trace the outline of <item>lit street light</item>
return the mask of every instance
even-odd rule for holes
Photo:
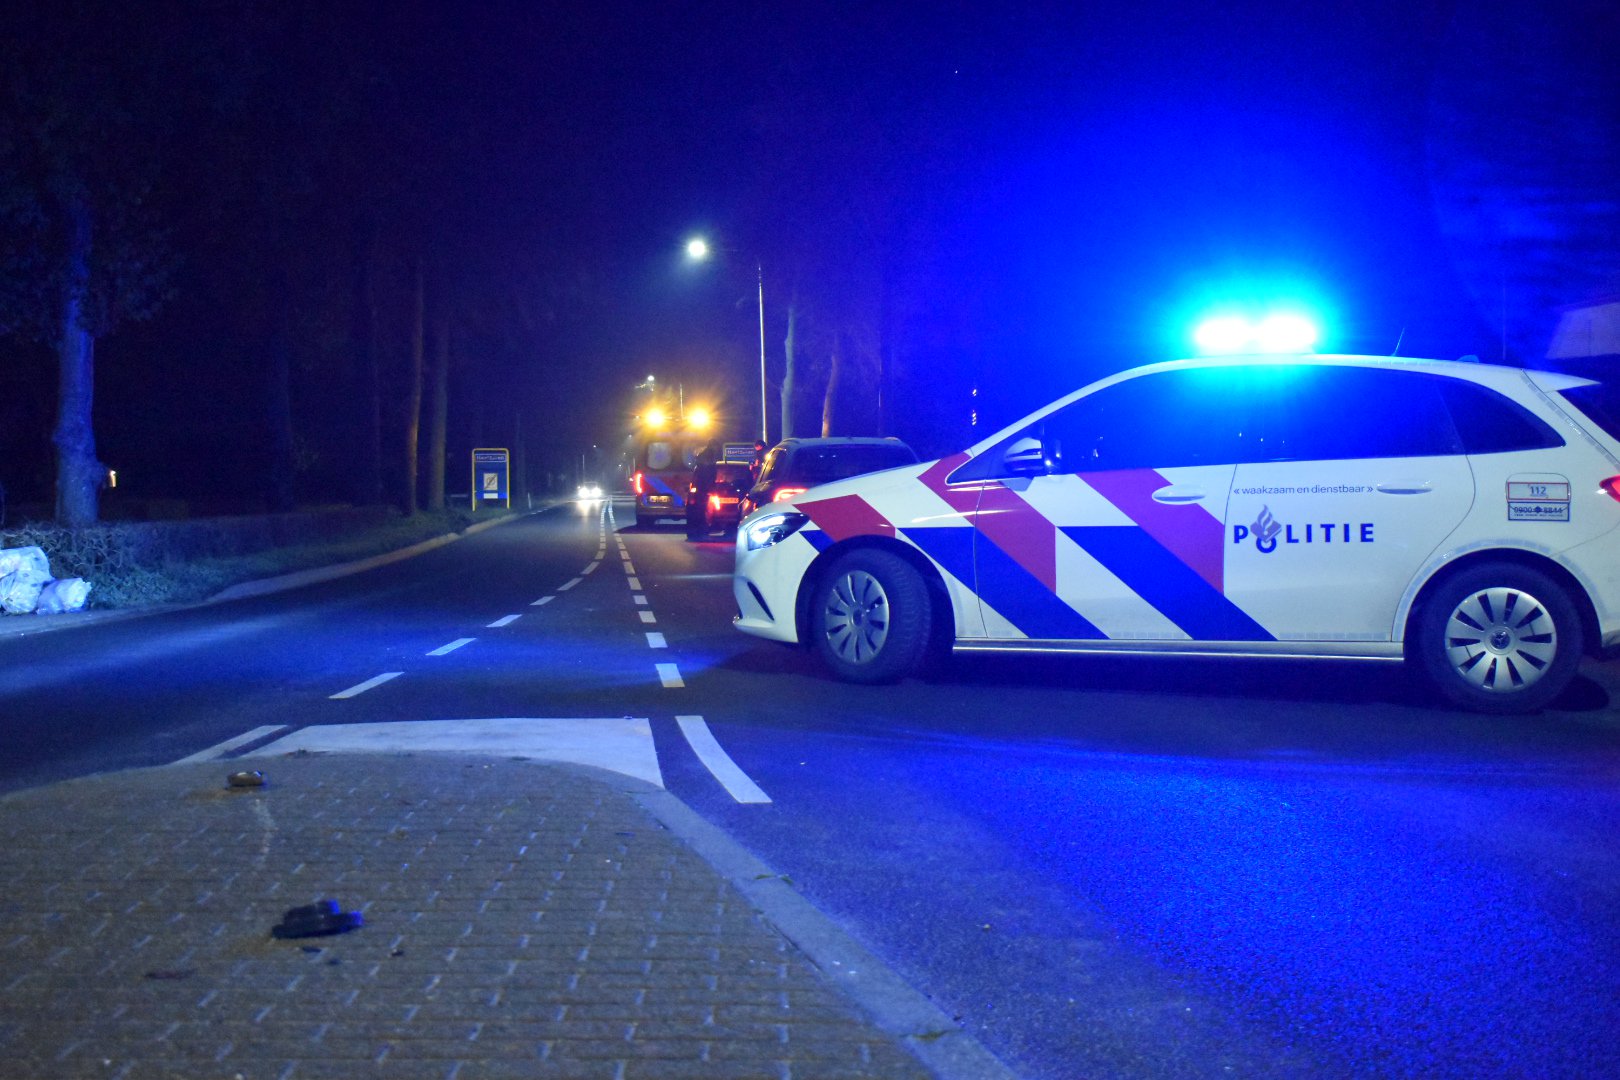
[[[761,416],[760,441],[768,443],[766,356],[764,321],[763,284],[762,262],[756,259],[759,341],[760,402]],[[693,237],[685,246],[687,258],[694,262],[706,261],[712,253],[712,248],[703,237]]]

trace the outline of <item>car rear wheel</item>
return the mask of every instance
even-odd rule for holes
[[[919,572],[899,556],[879,550],[857,550],[837,559],[820,582],[812,600],[809,631],[814,647],[828,667],[843,680],[868,684],[894,681],[916,670],[927,646],[931,615],[929,591]]]
[[[1475,710],[1496,713],[1528,712],[1544,707],[1561,694],[1576,674],[1583,643],[1579,614],[1565,587],[1547,575],[1531,568],[1502,563],[1471,568],[1442,583],[1424,605],[1416,635],[1417,658],[1430,684],[1446,701]]]

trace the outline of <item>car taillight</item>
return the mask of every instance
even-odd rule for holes
[[[711,494],[708,500],[711,510],[718,511],[721,507],[721,497],[717,494]]]
[[[784,487],[777,490],[772,497],[772,501],[782,501],[803,493],[808,489],[801,487]]]
[[[1620,501],[1620,476],[1613,476],[1600,482],[1600,486],[1615,500]]]
[[[643,495],[643,474],[639,471],[634,474],[633,479],[634,491],[637,496]]]

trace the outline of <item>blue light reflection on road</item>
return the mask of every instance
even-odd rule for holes
[[[820,733],[797,750],[807,764],[793,772],[746,745],[765,733],[733,726],[722,737],[758,782],[800,811],[792,820],[733,819],[818,901],[845,914],[916,978],[927,972],[944,1004],[956,997],[955,978],[980,1007],[970,1021],[990,1035],[1015,1009],[1033,1061],[1067,1060],[1077,1067],[1112,1070],[1145,1049],[1131,1042],[1157,1030],[1164,1075],[1234,1068],[1268,1075],[1465,1074],[1614,1074],[1620,1053],[1588,1034],[1620,1028],[1616,983],[1620,912],[1578,908],[1575,897],[1617,877],[1617,858],[1601,815],[1576,813],[1533,765],[1474,769],[1464,763],[1343,765],[1330,761],[1158,757],[965,738],[898,740],[844,728]],[[836,859],[850,849],[877,853],[863,880],[852,880]],[[1557,868],[1544,853],[1554,846],[1591,852],[1588,866]],[[822,835],[815,822],[858,823],[859,835]],[[997,977],[1010,985],[988,999],[976,988]],[[1593,764],[1591,785],[1611,791],[1603,764]],[[1546,767],[1567,788],[1574,765]]]

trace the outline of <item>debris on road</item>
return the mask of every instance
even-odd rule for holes
[[[312,904],[293,908],[285,912],[281,922],[271,929],[272,937],[279,939],[291,939],[330,935],[348,932],[363,925],[363,915],[359,912],[344,912],[336,900],[322,900]]]

